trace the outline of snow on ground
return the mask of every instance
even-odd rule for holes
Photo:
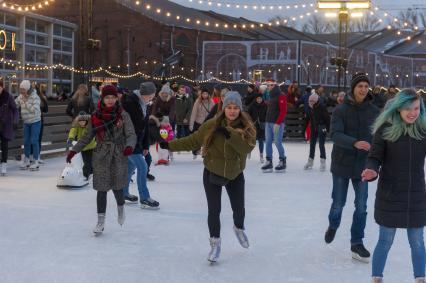
[[[175,163],[168,167],[152,167],[157,180],[148,184],[152,197],[160,202],[162,208],[158,211],[141,210],[138,205],[126,205],[127,220],[122,229],[116,222],[116,205],[111,193],[108,197],[107,221],[104,235],[96,239],[91,232],[96,222],[95,192],[90,188],[70,191],[56,188],[56,180],[64,166],[64,157],[49,159],[39,172],[18,171],[18,163],[11,163],[8,177],[0,178],[0,282],[163,282],[337,282],[370,282],[371,265],[357,262],[351,259],[349,238],[353,207],[353,190],[349,194],[341,226],[332,245],[324,244],[323,236],[328,224],[327,217],[331,199],[331,173],[318,171],[319,159],[315,161],[314,171],[306,172],[301,170],[307,158],[309,145],[303,143],[287,143],[288,171],[283,174],[261,174],[257,148],[248,162],[246,172],[246,227],[251,246],[248,251],[240,247],[232,231],[232,215],[227,194],[223,193],[222,224],[222,252],[220,262],[211,267],[205,259],[209,250],[207,222],[207,207],[201,180],[203,167],[200,159],[194,161],[189,153],[175,154]],[[385,270],[386,283],[413,282],[409,248],[405,233],[399,230]],[[368,249],[372,252],[378,237],[378,228],[373,219],[373,206],[376,183],[370,185],[369,211],[365,243]],[[136,193],[136,188],[133,184],[131,191]],[[331,143],[327,147],[330,156]]]

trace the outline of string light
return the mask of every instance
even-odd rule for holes
[[[20,4],[9,2],[8,1],[2,2],[1,7],[6,8],[13,10],[17,10],[22,12],[26,11],[24,12],[39,10],[48,6],[55,2],[55,0],[45,0],[43,1],[38,1],[34,3],[30,4]]]
[[[233,3],[217,1],[208,1],[188,0],[188,2],[197,4],[201,5],[216,6],[219,8],[246,9],[245,10],[251,9],[256,10],[270,11],[279,10],[302,9],[311,8],[316,7],[314,3],[297,4],[291,5],[269,4],[261,4],[263,5],[255,4],[237,3]]]

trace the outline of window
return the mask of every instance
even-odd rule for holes
[[[5,24],[11,26],[16,26],[14,27],[18,26],[18,24],[17,17],[15,15],[9,14],[5,14],[6,18],[5,16]]]
[[[47,63],[47,51],[37,50],[36,53],[36,63]]]
[[[25,57],[27,62],[35,62],[35,55],[36,51],[34,49],[28,48],[25,51],[26,55]]]
[[[34,43],[36,43],[35,40],[35,35],[33,34],[28,34],[27,32],[26,37],[26,43],[36,44]]]
[[[71,72],[67,70],[57,69],[53,71],[53,78],[59,80],[71,80]]]
[[[73,35],[72,29],[64,27],[62,27],[62,36],[68,38],[72,38],[72,33]]]
[[[71,66],[72,58],[72,56],[70,55],[62,54],[58,53],[54,53],[53,56],[53,63],[56,64],[60,64],[60,63],[64,65]]]
[[[38,45],[42,45],[46,46],[48,45],[48,41],[46,36],[42,36],[38,35],[37,38],[37,43]]]
[[[33,19],[26,18],[26,29],[29,30],[35,31],[36,29],[36,21]]]
[[[53,49],[56,50],[61,50],[61,40],[57,39],[53,39]]]
[[[182,35],[179,35],[176,41],[176,44],[179,45],[187,46],[189,45],[189,41],[188,37],[184,34],[180,34]]]
[[[37,21],[37,32],[46,33],[47,31],[47,23],[41,21]]]
[[[47,62],[48,54],[46,50],[28,47],[27,47],[25,52],[26,54],[26,61],[29,63],[41,63],[46,64]]]
[[[53,34],[57,36],[61,36],[62,35],[61,32],[61,26],[55,24],[54,27]]]
[[[62,51],[68,52],[72,52],[72,42],[68,41],[64,41],[66,40],[62,41]]]

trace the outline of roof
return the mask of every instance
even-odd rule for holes
[[[313,38],[318,41],[322,43],[329,44],[337,46],[339,45],[339,34],[335,33],[331,33],[329,34],[318,34],[312,35]],[[348,46],[351,46],[367,38],[376,33],[378,32],[376,31],[372,32],[354,32],[348,33]]]
[[[395,46],[387,51],[386,53],[391,55],[402,56],[415,57],[420,55],[422,56],[426,56],[426,35],[425,31],[423,31],[413,36],[411,40],[406,40]],[[417,43],[420,41],[421,44]]]
[[[386,51],[390,49],[404,41],[407,36],[412,36],[415,34],[409,30],[401,30],[399,36],[396,30],[383,29],[371,35],[360,41],[349,46],[350,48],[367,50],[372,52],[379,53],[386,53]]]

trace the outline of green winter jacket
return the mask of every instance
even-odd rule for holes
[[[71,140],[75,140],[79,141],[81,138],[86,132],[86,128],[75,126],[71,128],[71,129],[69,132],[68,139]],[[84,148],[82,151],[84,151],[91,150],[95,148],[97,144],[96,145],[96,140],[93,138],[91,142],[86,146]]]
[[[237,132],[235,128],[244,128],[239,117],[237,120],[233,121],[231,127],[227,126],[225,120],[221,124],[230,132],[231,136],[228,140],[221,134],[216,134],[204,158],[204,164],[208,171],[231,180],[235,179],[245,168],[247,155],[255,148],[255,136],[250,140],[244,140],[241,134]],[[196,150],[203,146],[207,135],[216,122],[216,119],[211,119],[203,124],[196,132],[189,136],[184,138],[172,141],[168,144],[171,151],[189,151]]]

